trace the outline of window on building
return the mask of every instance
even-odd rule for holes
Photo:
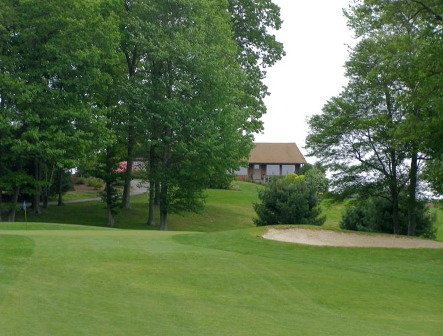
[[[266,168],[266,175],[276,175],[276,176],[280,175],[280,166],[278,165],[267,165]]]
[[[282,175],[285,176],[290,173],[294,173],[295,171],[295,165],[282,165]]]

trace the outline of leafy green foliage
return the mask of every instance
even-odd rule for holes
[[[254,221],[256,225],[260,226],[264,225],[287,224],[303,224],[322,225],[326,219],[325,217],[319,217],[321,213],[317,196],[317,190],[308,185],[303,176],[293,176],[297,174],[293,174],[286,178],[276,178],[271,180],[263,189],[259,190],[259,196],[260,202],[253,205],[258,217]]]
[[[116,21],[114,16],[102,11],[105,1],[99,0],[84,1],[80,0],[74,4],[69,1],[43,2],[27,0],[25,1],[8,1],[0,8],[1,16],[8,15],[0,29],[0,102],[0,186],[7,175],[10,181],[19,181],[11,176],[25,174],[33,178],[32,184],[10,184],[3,189],[8,195],[15,195],[19,192],[25,193],[24,187],[33,186],[36,201],[41,189],[45,190],[45,196],[47,200],[49,186],[54,182],[54,170],[75,167],[87,152],[91,152],[103,133],[97,129],[101,121],[98,97],[101,89],[106,90],[110,79],[103,64],[110,64],[114,56],[113,50],[118,42],[115,38]],[[28,169],[32,162],[35,171]]]
[[[73,190],[73,185],[71,172],[69,171],[64,171],[62,174],[62,192],[65,193],[71,190]],[[52,193],[48,196],[52,196],[55,195],[58,191],[59,176],[57,173],[57,175],[53,183],[52,183],[50,191]]]
[[[225,172],[214,171],[212,175],[210,176],[209,181],[208,188],[211,189],[229,189],[232,183],[236,178],[237,177],[233,174],[232,174]]]
[[[364,201],[356,203],[354,206],[349,206],[345,212],[340,222],[340,228],[348,230],[369,232],[392,233],[392,203],[385,199],[380,197],[375,197]],[[419,203],[415,213],[416,217],[416,235],[426,238],[436,239],[437,228],[434,225],[436,220],[435,215],[430,212],[423,202]],[[407,207],[400,207],[400,234],[408,234],[407,211]]]
[[[428,162],[425,169],[423,173],[424,178],[430,183],[430,185],[435,192],[439,194],[443,194],[443,155],[439,156],[430,162]]]
[[[96,178],[89,178],[87,184],[87,185],[92,187],[97,190],[98,189],[102,188],[104,186],[104,182],[100,179]]]
[[[332,191],[343,198],[355,195],[363,199],[373,196],[388,195],[393,208],[392,227],[394,233],[400,233],[399,195],[407,193],[408,202],[408,234],[414,235],[416,211],[420,211],[417,196],[423,189],[420,179],[427,178],[438,189],[439,171],[436,167],[441,156],[441,138],[443,102],[440,92],[443,84],[443,64],[439,56],[443,43],[442,33],[443,20],[440,14],[443,9],[441,2],[431,0],[425,2],[412,0],[398,1],[366,0],[355,0],[345,14],[359,41],[351,50],[349,59],[345,66],[349,83],[339,95],[330,99],[324,106],[322,115],[313,116],[309,122],[311,130],[306,142],[311,154],[320,158],[332,175],[331,183]],[[426,175],[421,174],[422,167],[426,167]]]
[[[324,170],[317,168],[313,168],[306,172],[304,176],[305,176],[305,180],[309,188],[316,190],[319,194],[328,192],[328,180],[327,178]]]
[[[260,118],[266,110],[263,99],[268,93],[264,84],[265,68],[271,66],[283,56],[283,47],[269,31],[281,27],[279,7],[270,0],[239,1],[197,0],[154,1],[150,0],[91,0],[43,2],[34,0],[5,0],[0,7],[0,195],[6,194],[9,201],[25,188],[37,195],[41,187],[47,188],[54,180],[53,171],[79,166],[91,172],[98,165],[96,176],[102,176],[109,191],[118,183],[112,174],[113,159],[127,160],[128,168],[125,175],[125,191],[129,187],[132,161],[136,153],[146,153],[148,148],[154,152],[149,179],[152,185],[161,185],[161,213],[200,210],[204,201],[203,190],[214,181],[212,174],[237,169],[250,150],[254,133],[262,129]],[[44,182],[38,174],[30,175],[30,163],[43,168]],[[20,184],[22,174],[29,175],[34,181]],[[124,206],[129,205],[129,192],[124,194]],[[226,185],[230,179],[224,175],[223,180],[215,183]],[[109,196],[108,206],[114,203]]]

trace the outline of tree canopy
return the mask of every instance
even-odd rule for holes
[[[262,129],[261,117],[266,110],[263,99],[268,93],[263,81],[266,67],[271,66],[284,55],[283,47],[269,31],[281,27],[279,8],[271,0],[170,0],[166,1],[140,0],[109,0],[40,2],[35,0],[6,0],[0,6],[0,89],[0,209],[8,210],[13,221],[17,200],[32,197],[34,210],[38,213],[41,199],[56,180],[61,182],[64,170],[84,165],[88,173],[101,177],[106,183],[105,199],[108,209],[108,225],[114,224],[112,215],[120,198],[116,187],[123,174],[115,174],[120,162],[127,161],[121,206],[129,208],[129,195],[133,164],[136,154],[146,160],[152,204],[155,191],[160,196],[161,228],[167,229],[167,212],[199,211],[204,201],[203,192],[215,172],[222,174],[239,167],[252,145],[253,134]],[[3,193],[7,204],[2,204]]]
[[[416,204],[424,169],[428,170],[429,180],[437,175],[432,169],[441,159],[441,153],[436,149],[442,138],[439,132],[429,133],[431,129],[442,127],[441,120],[443,105],[441,90],[443,86],[443,60],[438,56],[442,47],[442,23],[440,14],[443,8],[439,1],[403,1],[357,0],[344,12],[359,41],[351,51],[345,67],[349,83],[339,95],[330,99],[323,108],[323,113],[310,118],[310,133],[307,139],[307,145],[311,154],[319,158],[332,173],[332,189],[343,197],[350,195],[356,195],[362,198],[373,196],[386,198],[391,202],[393,233],[399,233],[399,210],[400,194],[407,193],[408,221],[408,234],[415,235]]]

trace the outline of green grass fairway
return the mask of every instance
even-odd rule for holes
[[[0,335],[295,335],[440,335],[443,328],[443,250],[360,249],[313,247],[272,242],[256,237],[264,228],[214,233],[181,233],[107,229],[71,230],[66,226],[59,230],[43,230],[58,227],[50,224],[29,224],[28,230],[10,231],[1,223],[0,241]]]
[[[241,190],[207,190],[207,198],[206,207],[202,214],[188,213],[183,215],[172,214],[168,215],[168,225],[170,230],[183,231],[218,231],[254,227],[252,219],[255,214],[252,204],[258,200],[257,193],[259,186],[250,183],[236,182]],[[97,201],[84,203],[70,204],[62,207],[51,206],[47,209],[42,209],[43,213],[39,215],[28,213],[28,221],[33,222],[64,223],[97,226],[105,226],[107,222],[105,203]],[[131,197],[131,210],[118,209],[116,217],[116,227],[120,228],[141,230],[158,228],[148,227],[146,223],[148,218],[148,194]],[[23,211],[18,211],[17,216],[17,221],[24,221]]]

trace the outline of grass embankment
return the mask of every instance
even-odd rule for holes
[[[70,191],[66,192],[63,196],[63,200],[66,201],[95,198],[100,197],[100,191],[94,190],[85,190],[81,191]],[[53,201],[57,201],[56,197],[55,199],[54,197]]]
[[[183,215],[169,214],[168,221],[170,230],[179,231],[197,231],[206,232],[239,229],[253,227],[253,219],[255,215],[252,204],[258,201],[257,192],[259,185],[249,183],[235,182],[241,190],[207,190],[207,202],[205,210],[201,214],[189,213]],[[33,222],[62,223],[104,227],[107,221],[105,207],[101,201],[73,204],[68,204],[63,207],[51,206],[47,209],[43,209],[43,214],[38,215],[28,214],[28,221]],[[150,227],[146,225],[148,214],[148,194],[131,197],[132,210],[119,209],[116,218],[116,227],[126,229],[157,229],[157,227]],[[339,222],[349,202],[336,203],[325,199],[321,205],[323,213],[326,217],[326,221],[323,227],[327,229],[339,229]],[[430,210],[437,213],[437,220],[436,225],[438,229],[437,239],[443,241],[443,208],[441,204]],[[81,195],[82,190],[66,195],[65,199],[75,199],[97,197],[98,191],[88,191]],[[23,214],[21,211],[17,216],[17,221],[24,221]]]
[[[323,225],[324,228],[331,229],[339,229],[339,225],[341,218],[347,207],[350,201],[345,201],[340,203],[334,202],[330,200],[323,200],[321,204],[322,215],[326,215],[326,221]]]
[[[187,213],[183,216],[175,214],[168,215],[168,225],[170,230],[181,231],[213,231],[228,230],[252,227],[254,226],[252,219],[255,215],[252,204],[258,200],[257,193],[258,186],[254,184],[238,182],[239,190],[207,190],[207,201],[205,209],[201,214]],[[46,209],[42,209],[43,213],[39,215],[28,213],[28,221],[33,222],[61,223],[97,226],[105,226],[107,222],[106,211],[103,202],[97,201],[65,205],[61,207],[55,206],[50,206]],[[146,224],[148,216],[148,194],[131,197],[131,210],[117,209],[116,222],[116,227],[127,229],[156,229],[156,227],[150,227]],[[21,210],[17,215],[17,221],[23,221],[24,217]]]
[[[59,231],[0,231],[0,335],[94,334],[121,335],[379,335],[439,335],[443,329],[443,250],[415,250],[312,247],[279,243],[257,237],[265,228],[213,233],[187,234],[105,229],[69,231],[66,225]],[[29,224],[29,228],[51,228],[46,224]]]

